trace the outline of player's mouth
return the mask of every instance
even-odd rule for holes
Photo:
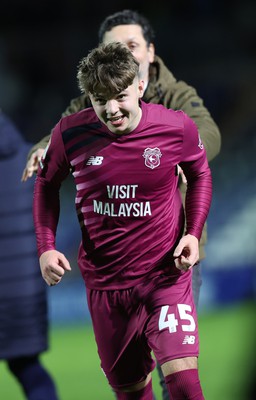
[[[117,116],[109,118],[108,117],[108,122],[110,122],[112,126],[116,126],[114,127],[121,125],[123,123],[125,116],[123,115],[119,115],[121,116]]]

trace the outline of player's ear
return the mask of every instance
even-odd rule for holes
[[[139,97],[141,98],[143,97],[144,89],[144,82],[143,80],[139,80],[138,89],[139,93]]]

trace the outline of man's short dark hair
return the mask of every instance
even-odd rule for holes
[[[142,15],[136,11],[127,9],[117,12],[113,14],[108,16],[101,24],[98,33],[99,40],[100,44],[103,40],[103,37],[106,32],[111,30],[114,27],[120,25],[128,25],[135,24],[141,26],[144,38],[146,41],[148,46],[152,43],[155,36],[153,29],[147,18]]]

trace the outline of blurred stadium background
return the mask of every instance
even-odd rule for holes
[[[79,95],[76,80],[77,63],[97,42],[97,31],[100,23],[106,15],[124,8],[133,8],[145,14],[152,23],[156,33],[156,53],[162,57],[177,79],[181,79],[195,87],[218,124],[222,134],[222,152],[211,164],[214,183],[214,193],[212,206],[208,221],[208,234],[207,257],[203,264],[203,281],[199,311],[201,335],[201,374],[207,400],[253,400],[256,395],[249,393],[249,388],[256,378],[255,357],[256,241],[256,186],[255,169],[256,139],[256,23],[256,2],[247,0],[230,2],[225,0],[158,1],[157,6],[146,1],[110,1],[100,4],[80,0],[62,1],[1,0],[0,50],[0,106],[14,121],[28,140],[34,143],[50,131],[71,99]],[[113,397],[100,370],[92,336],[89,313],[86,306],[84,288],[76,262],[77,245],[80,239],[80,233],[71,197],[73,193],[71,178],[63,186],[62,194],[63,205],[58,233],[58,246],[71,260],[73,270],[60,285],[49,290],[49,301],[51,349],[44,357],[57,380],[63,400],[107,400]],[[13,379],[9,377],[4,365],[0,362],[0,399],[19,400],[23,398]],[[156,391],[160,400],[159,387]]]

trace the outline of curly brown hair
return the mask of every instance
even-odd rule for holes
[[[121,92],[133,83],[134,78],[139,74],[139,64],[130,51],[123,43],[117,42],[113,42],[108,44],[102,44],[90,51],[88,55],[81,60],[78,66],[78,74],[77,72],[78,86],[82,92],[94,94],[99,93],[109,93],[115,95]]]

